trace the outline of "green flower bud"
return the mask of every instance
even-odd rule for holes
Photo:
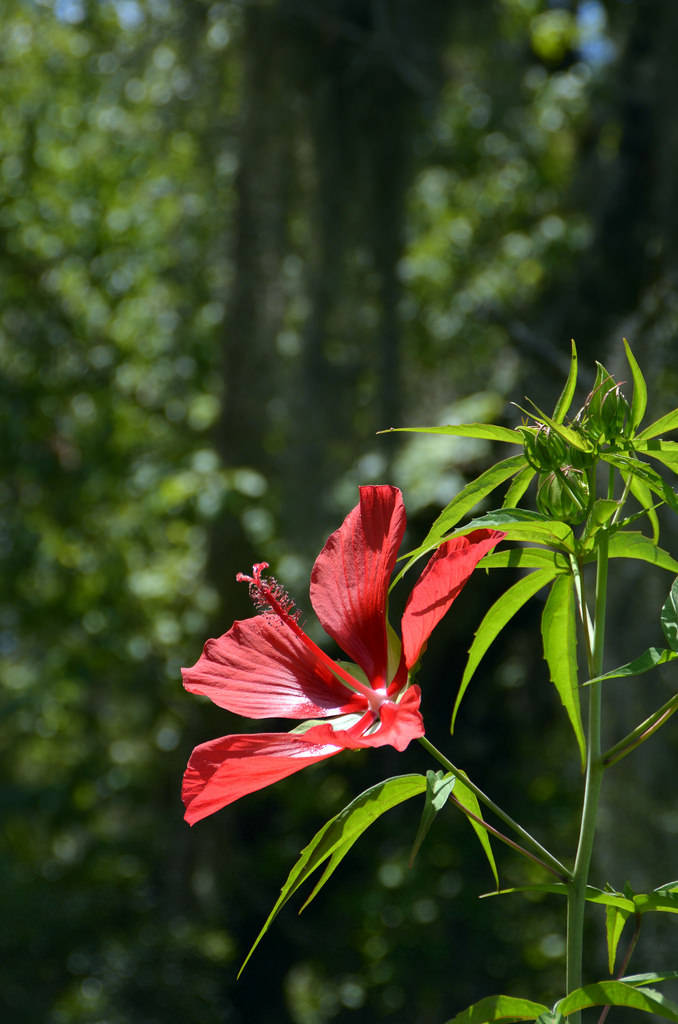
[[[588,396],[579,416],[583,433],[596,441],[613,441],[620,436],[625,436],[628,430],[630,406],[621,390],[621,384],[617,383],[601,363],[597,363],[596,377],[593,389]]]
[[[524,446],[524,453],[529,464],[538,471],[542,472],[558,468],[566,461],[568,447],[561,437],[547,425],[540,424],[536,429],[530,428],[523,428]]]
[[[544,514],[573,525],[580,523],[585,519],[588,512],[590,497],[588,481],[584,472],[571,466],[564,466],[561,468],[539,476],[536,499],[538,510]]]

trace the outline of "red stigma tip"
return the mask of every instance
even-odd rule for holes
[[[236,581],[248,583],[251,600],[258,609],[266,613],[275,613],[281,620],[296,623],[299,614],[294,608],[293,602],[281,586],[272,578],[267,578],[262,575],[263,571],[269,568],[269,563],[261,562],[253,565],[251,577],[241,572],[236,575]]]

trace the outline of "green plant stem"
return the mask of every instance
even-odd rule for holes
[[[515,834],[519,836],[528,849],[526,850],[511,841],[501,833],[495,832],[498,838],[508,842],[515,849],[539,863],[566,883],[571,878],[571,874],[564,865],[547,850],[517,822],[492,800],[462,771],[454,766],[451,761],[425,737],[420,737],[419,742],[433,758],[471,790],[480,802],[509,827]],[[486,827],[486,823],[480,822]]]
[[[598,806],[604,768],[601,753],[601,683],[595,683],[589,687],[588,738],[584,796],[579,838],[573,874],[569,885],[567,914],[566,991],[570,992],[582,985],[583,939],[585,899],[598,814]],[[598,544],[595,608],[588,669],[591,677],[602,674],[607,596],[608,558],[608,533],[602,529]],[[572,1024],[578,1024],[581,1014],[572,1014]],[[583,614],[587,610],[584,603]]]
[[[654,712],[621,740],[606,751],[602,758],[603,765],[607,767],[616,763],[639,746],[654,734],[678,709],[678,695],[673,695],[667,702]]]

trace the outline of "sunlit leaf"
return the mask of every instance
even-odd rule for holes
[[[402,427],[379,431],[380,434],[395,432],[406,432],[423,433],[499,441],[515,444],[522,446],[523,442],[522,436],[518,431],[493,424],[477,423],[456,425],[445,425],[430,427]]]
[[[539,547],[522,547],[505,549],[488,554],[479,562],[477,568],[553,568],[559,572],[566,572],[569,568],[569,563],[564,555],[559,552]]]
[[[515,476],[508,489],[502,507],[505,508],[515,508],[527,490],[536,473],[532,466],[528,465]]]
[[[570,887],[565,883],[554,882],[525,886],[513,887],[494,892],[483,894],[483,898],[499,895],[522,894],[531,894],[556,895],[567,897]],[[633,900],[619,893],[602,890],[592,886],[586,886],[585,901],[595,904],[618,907],[632,913],[636,910]]]
[[[678,651],[673,651],[651,647],[634,660],[605,673],[586,681],[586,685],[604,680],[640,675],[654,668],[678,658]]]
[[[617,948],[624,926],[630,915],[628,911],[615,906],[608,905],[606,908],[606,936],[608,955],[608,968],[611,975],[613,974],[615,965]]]
[[[501,595],[488,611],[476,631],[452,713],[451,731],[453,731],[460,704],[468,686],[482,658],[496,637],[522,606],[543,587],[553,580],[557,574],[555,568],[539,569],[520,579]]]
[[[678,980],[678,970],[661,972],[649,972],[631,975],[626,975],[618,980],[635,986],[661,983],[668,980]]]
[[[634,474],[623,473],[622,476],[625,481],[628,481],[630,491],[644,510],[648,517],[652,531],[652,541],[656,544],[659,539],[659,521],[650,489],[644,481]]]
[[[609,557],[614,558],[622,557],[642,560],[674,573],[678,573],[678,562],[667,552],[653,543],[651,539],[638,532],[632,531],[619,531],[611,536],[609,540]]]
[[[434,522],[429,533],[429,538],[435,537],[439,538],[454,528],[460,520],[484,498],[498,486],[525,466],[525,460],[523,455],[516,455],[497,463],[463,488],[440,514]]]
[[[624,1006],[653,1014],[678,1023],[678,1007],[669,1002],[662,994],[652,989],[638,988],[620,981],[609,980],[590,984],[576,989],[553,1007],[566,1016],[592,1006]]]
[[[314,871],[331,858],[331,870],[324,870],[323,884],[359,836],[381,815],[398,804],[426,790],[427,782],[423,775],[412,774],[388,779],[366,790],[321,828],[301,853],[281,889],[281,894],[249,951],[240,969],[241,973],[274,919],[282,908]],[[317,885],[314,894],[319,890]]]
[[[644,462],[621,454],[604,451],[599,454],[602,460],[615,467],[624,475],[630,474],[645,483],[650,490],[675,510],[678,510],[678,495],[656,471]]]
[[[655,459],[665,466],[673,472],[678,474],[678,442],[654,439],[637,444],[634,438],[634,449],[638,452],[645,454]]]
[[[560,576],[552,587],[543,610],[541,627],[545,658],[549,667],[550,675],[568,715],[579,747],[582,765],[586,762],[586,749],[580,704],[577,672],[575,607],[573,583],[569,576]]]
[[[426,785],[425,802],[417,832],[410,855],[409,863],[411,867],[435,818],[447,801],[457,781],[454,775],[440,771],[434,772],[430,770],[426,772]]]
[[[558,424],[562,423],[569,410],[576,387],[578,372],[578,359],[576,347],[574,339],[571,339],[571,362],[567,380],[565,385],[556,405],[553,415],[553,421]]]
[[[464,808],[469,811],[477,818],[482,818],[481,808],[475,794],[458,778],[454,791],[453,798]],[[469,822],[473,828],[480,842],[491,869],[497,889],[499,885],[498,874],[488,832],[479,821],[469,818]]]
[[[678,409],[674,409],[661,417],[638,434],[635,440],[641,441],[657,437],[661,434],[669,432],[678,429]]]
[[[647,389],[644,377],[640,368],[633,354],[626,338],[624,338],[623,343],[625,348],[626,356],[633,378],[633,394],[630,413],[630,426],[631,432],[634,432],[642,420],[647,404]]]
[[[536,1020],[540,1014],[550,1012],[547,1006],[524,998],[501,995],[487,997],[472,1005],[445,1023],[448,1024],[487,1024],[498,1021],[508,1022]]]
[[[676,578],[673,583],[667,599],[664,604],[661,611],[660,620],[663,632],[667,642],[672,651],[678,653],[678,578]]]

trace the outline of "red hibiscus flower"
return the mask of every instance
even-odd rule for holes
[[[323,628],[355,664],[335,661],[322,651],[301,628],[291,600],[275,581],[263,575],[267,563],[254,565],[251,576],[238,575],[238,580],[249,582],[251,598],[263,614],[233,624],[227,634],[207,642],[195,666],[181,671],[186,690],[208,696],[217,705],[249,718],[282,717],[307,720],[290,733],[262,733],[224,736],[195,747],[184,776],[182,795],[186,809],[185,818],[191,825],[239,798],[344,750],[389,744],[402,752],[411,740],[424,735],[419,686],[409,684],[409,674],[433,630],[469,578],[478,561],[502,539],[503,533],[482,530],[445,542],[432,556],[410,594],[401,623],[401,644],[386,622],[388,587],[407,522],[400,490],[385,485],[360,487],[360,502],[331,536],[312,567],[310,601]]]

